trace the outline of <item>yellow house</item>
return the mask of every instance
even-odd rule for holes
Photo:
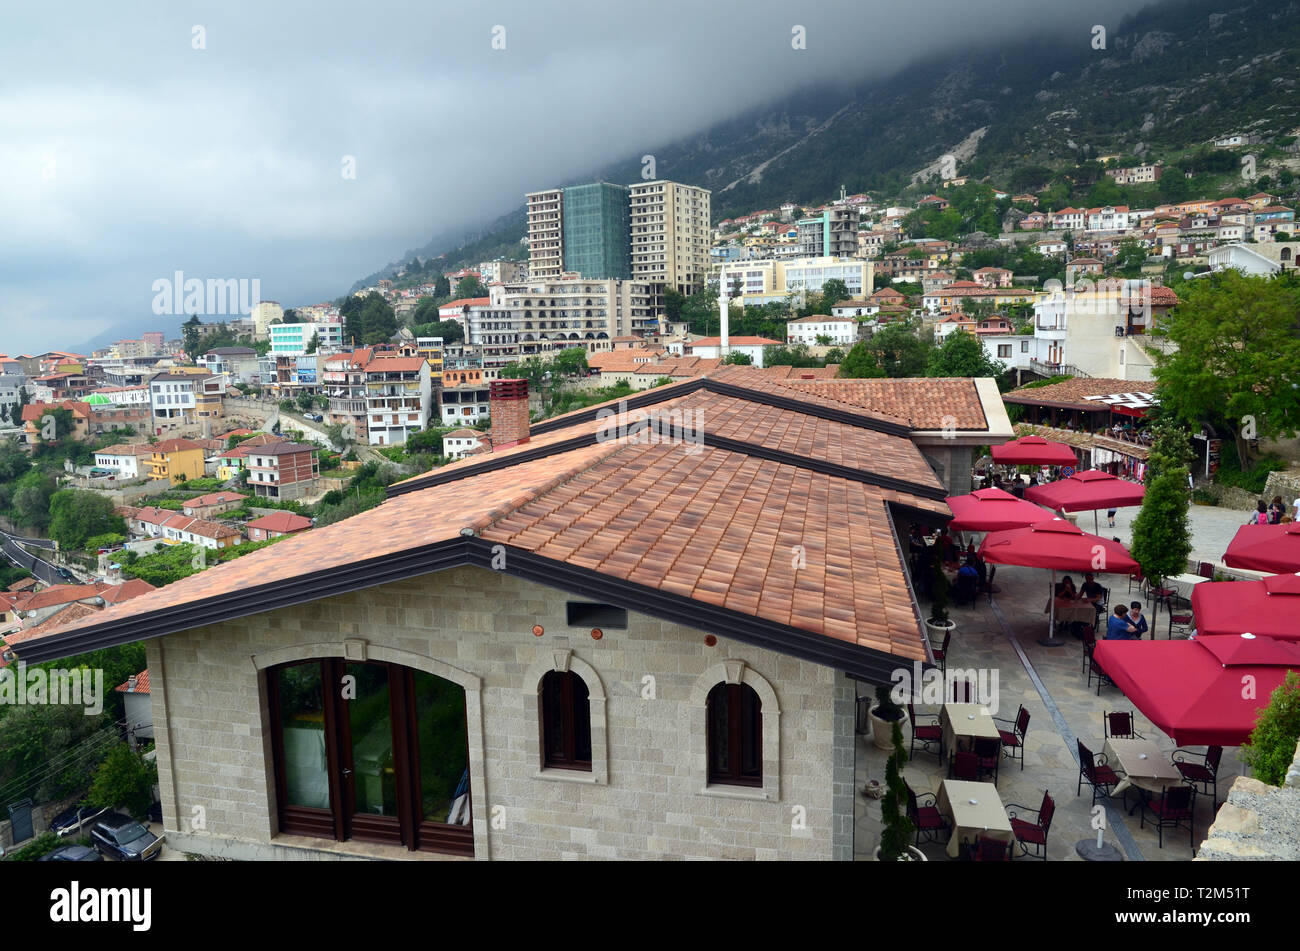
[[[153,453],[148,463],[151,479],[168,478],[174,485],[186,479],[202,478],[204,474],[204,451],[202,447],[191,440],[176,438],[157,443],[152,447]]]

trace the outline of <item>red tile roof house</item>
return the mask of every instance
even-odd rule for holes
[[[183,513],[188,516],[203,519],[208,519],[215,515],[237,508],[245,502],[245,496],[235,492],[227,491],[220,491],[192,498],[185,502],[183,506]]]
[[[124,714],[125,725],[133,747],[138,746],[140,741],[154,739],[154,732],[150,694],[150,671],[146,669],[139,674],[130,676],[126,682],[117,686],[114,691],[123,694]]]
[[[275,512],[247,522],[245,526],[250,541],[262,541],[307,530],[312,527],[311,519],[289,512]]]
[[[319,485],[320,470],[317,448],[311,445],[286,442],[264,444],[251,449],[246,459],[249,472],[248,483],[258,497],[281,499],[296,499],[312,493]]]
[[[135,508],[127,506],[114,510],[124,518],[131,533],[144,538],[157,538],[168,544],[187,543],[214,550],[238,545],[243,539],[241,532],[227,525],[185,515],[179,512],[151,507]]]
[[[165,832],[174,849],[237,858],[404,858],[431,851],[478,859],[636,858],[852,859],[854,819],[855,695],[930,657],[901,546],[912,520],[941,525],[949,516],[941,482],[920,443],[965,440],[965,477],[975,447],[1012,438],[992,379],[858,380],[776,378],[743,366],[724,369],[551,419],[513,434],[510,447],[458,461],[395,485],[381,506],[212,568],[19,646],[17,658],[32,664],[118,643],[146,642]],[[699,445],[679,438],[698,410],[706,424]],[[195,831],[180,820],[204,806],[207,827]],[[808,829],[790,832],[793,807],[806,809]],[[349,696],[333,688],[346,676],[357,689]],[[715,740],[727,716],[728,744]]]

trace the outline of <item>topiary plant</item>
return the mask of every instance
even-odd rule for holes
[[[885,773],[886,789],[881,806],[883,828],[881,836],[879,860],[884,861],[900,861],[910,856],[908,850],[915,828],[906,813],[907,788],[900,772],[907,759],[900,722],[895,721],[892,728],[893,751],[887,760]]]
[[[1284,680],[1272,693],[1268,706],[1259,711],[1259,715],[1247,746],[1241,747],[1242,758],[1258,780],[1274,786],[1281,786],[1295,757],[1297,744],[1300,740],[1300,675],[1290,670]]]

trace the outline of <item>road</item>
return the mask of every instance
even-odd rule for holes
[[[29,571],[42,582],[46,584],[62,584],[67,583],[58,573],[55,566],[23,550],[16,542],[24,539],[0,531],[0,550],[11,563]],[[51,545],[47,540],[37,540]]]

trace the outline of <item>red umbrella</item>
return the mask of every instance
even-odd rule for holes
[[[1038,436],[1028,436],[991,447],[991,456],[996,463],[1006,465],[1047,465],[1070,466],[1077,464],[1077,458],[1073,449],[1067,445],[1050,441]]]
[[[1239,746],[1247,742],[1260,709],[1266,706],[1273,690],[1282,683],[1289,668],[1300,671],[1300,647],[1265,638],[1239,637],[1199,637],[1186,641],[1098,640],[1093,656],[1134,705],[1179,745]]]
[[[1056,570],[1085,572],[1130,574],[1138,570],[1138,564],[1121,544],[1085,532],[1065,519],[1049,518],[1024,528],[990,533],[985,537],[978,554],[989,562],[1052,569],[1053,591]],[[1058,646],[1064,643],[1053,636],[1055,599],[1052,598],[1049,636],[1038,643],[1048,646]]]
[[[1059,509],[1069,512],[1121,507],[1142,504],[1145,490],[1143,486],[1097,470],[1087,470],[1049,484],[1029,487],[1024,494],[1026,499],[1055,510]]]
[[[1024,527],[1049,517],[1042,508],[1018,498],[1010,493],[998,488],[989,488],[975,491],[967,495],[948,497],[946,501],[955,516],[949,524],[950,530],[957,531],[990,532]]]
[[[1244,525],[1238,529],[1224,556],[1224,563],[1231,567],[1258,571],[1279,572],[1290,572],[1300,570],[1300,523],[1271,525]]]
[[[1233,635],[1247,632],[1279,639],[1300,640],[1300,574],[1282,574],[1255,581],[1206,582],[1193,586],[1191,602],[1198,635]]]

